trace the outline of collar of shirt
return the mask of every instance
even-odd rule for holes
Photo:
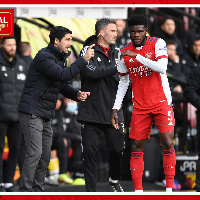
[[[106,48],[99,44],[97,40],[97,42],[98,46],[102,49],[103,53],[108,57],[109,57],[109,53],[110,47],[108,48]]]

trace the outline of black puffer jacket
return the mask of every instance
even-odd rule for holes
[[[23,91],[24,84],[26,77],[28,69],[27,64],[21,59],[17,56],[14,58],[12,62],[9,62],[3,55],[1,49],[0,52],[0,102],[0,121],[3,122],[10,121],[14,121],[12,122],[18,121],[18,113],[17,109],[22,91]]]
[[[72,87],[68,82],[70,80],[77,74],[79,73],[81,68],[84,68],[87,64],[84,58],[80,58],[75,61],[70,67],[65,67],[67,54],[62,53],[60,50],[50,43],[47,47],[40,50],[35,57],[31,64],[29,69],[27,78],[23,92],[21,98],[18,109],[19,111],[38,116],[44,119],[48,119],[49,120],[53,118],[58,97],[59,92],[68,98],[73,100],[77,100],[77,94],[78,90]]]
[[[77,119],[80,122],[89,122],[105,124],[111,124],[110,120],[112,107],[113,107],[116,96],[117,88],[118,90],[119,77],[117,71],[117,65],[118,49],[115,48],[115,45],[111,45],[109,53],[109,58],[105,55],[98,45],[96,36],[90,36],[86,41],[84,47],[81,52],[82,56],[87,49],[91,44],[95,44],[94,48],[95,54],[94,58],[90,59],[88,64],[84,71],[81,72],[81,90],[90,92],[90,96],[86,100],[85,102],[80,102],[78,114]],[[118,111],[119,122],[123,122],[123,117],[122,110]]]

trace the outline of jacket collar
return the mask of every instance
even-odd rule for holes
[[[52,53],[57,57],[62,60],[64,59],[68,59],[66,58],[71,54],[70,50],[67,54],[61,51],[56,47],[52,44],[50,43],[49,43],[47,48],[49,48]]]
[[[97,36],[95,35],[90,36],[88,39],[87,37],[85,44],[84,42],[84,46],[89,46],[93,44],[95,44],[94,49],[96,50],[94,51],[99,51],[103,53],[102,49],[98,46],[97,41]],[[109,54],[113,52],[114,52],[115,48],[115,44],[111,44],[113,45],[110,45],[110,49]]]

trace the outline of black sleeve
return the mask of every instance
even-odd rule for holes
[[[78,101],[77,98],[77,94],[79,91],[79,90],[73,87],[72,86],[70,83],[63,83],[61,86],[61,88],[60,93],[64,96],[72,100],[77,101]]]
[[[189,78],[188,78],[186,86],[184,90],[184,96],[188,101],[189,102],[198,109],[200,109],[200,92],[199,94],[200,90],[200,66],[196,66],[198,67],[195,67],[189,76]]]
[[[100,66],[99,68],[99,65],[95,65],[96,61],[97,63],[98,61],[96,57],[92,58],[91,58],[86,67],[81,70],[82,75],[85,75],[83,76],[89,79],[99,79],[108,77],[116,74],[117,72],[117,67],[114,62],[111,65],[107,66]],[[85,47],[81,52],[81,55],[83,55],[85,51]]]
[[[57,60],[49,54],[48,53],[39,55],[37,56],[41,56],[35,59],[34,60],[35,64],[34,64],[38,71],[39,71],[44,74],[50,78],[55,81],[64,82],[66,82],[74,78],[80,71],[80,69],[84,68],[87,64],[87,63],[84,58],[81,57],[78,59],[68,67],[63,69],[57,62]],[[40,59],[40,58],[42,55],[43,59]]]

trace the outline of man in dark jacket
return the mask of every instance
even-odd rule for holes
[[[71,99],[84,101],[90,93],[79,91],[71,86],[68,82],[70,80],[84,68],[86,67],[87,63],[94,54],[93,45],[89,47],[89,48],[85,55],[74,62],[70,67],[66,68],[66,59],[69,54],[68,50],[72,44],[71,40],[72,40],[71,36],[72,32],[68,29],[61,26],[57,26],[52,29],[49,36],[50,38],[50,42],[48,46],[40,50],[35,57],[30,65],[27,78],[18,108],[19,112],[20,121],[22,125],[26,148],[27,152],[22,171],[20,186],[20,191],[40,191],[38,192],[44,191],[43,185],[46,172],[50,159],[52,139],[52,135],[51,120],[54,115],[57,99],[59,93]]]
[[[199,121],[200,117],[200,64],[193,68],[193,69],[188,78],[186,86],[183,93],[185,97],[191,104],[197,108],[197,132],[199,135],[200,131],[200,125]],[[196,167],[196,189],[199,193],[200,191],[200,154],[199,155]],[[198,148],[200,144],[200,140],[198,140]],[[200,147],[198,150],[199,152],[200,153]]]
[[[161,25],[156,31],[154,35],[159,38],[161,38],[166,41],[169,40],[174,40],[176,45],[177,50],[177,54],[180,56],[183,52],[183,46],[181,40],[177,37],[176,30],[176,25],[174,19],[170,17],[166,17],[162,20]]]
[[[200,65],[200,36],[197,36],[188,48],[188,51],[186,52],[180,57],[182,66],[182,70],[186,78],[187,80],[189,76],[189,75],[195,66],[196,67],[199,63]]]
[[[119,78],[117,72],[117,63],[116,63],[118,51],[115,47],[115,43],[117,34],[116,24],[114,20],[108,19],[102,19],[97,21],[95,27],[96,35],[90,37],[86,40],[85,45],[80,54],[83,55],[91,44],[95,44],[94,49],[95,53],[95,57],[90,60],[85,70],[81,72],[81,86],[82,90],[87,90],[91,94],[85,102],[80,102],[77,120],[82,123],[82,128],[81,132],[82,136],[82,140],[85,172],[84,172],[86,183],[86,188],[88,192],[96,192],[97,173],[96,167],[98,146],[98,142],[101,132],[105,134],[107,146],[110,153],[110,175],[109,182],[114,191],[119,192],[124,192],[118,181],[120,177],[120,161],[124,143],[124,137],[122,127],[123,120],[122,111],[118,113],[120,117],[120,130],[115,130],[112,126],[110,120],[111,112],[114,102],[118,85]]]
[[[16,55],[16,42],[15,38],[6,37],[8,38],[3,38],[1,42],[2,48],[0,51],[0,97],[1,95],[0,102],[0,191],[4,191],[5,186],[6,191],[10,192],[14,192],[15,190],[13,186],[13,180],[14,176],[19,153],[21,137],[21,130],[19,121],[18,117],[18,113],[17,109],[20,98],[22,92],[28,69],[27,64],[21,59]],[[4,174],[2,170],[2,156],[4,147],[5,138],[6,134],[7,136],[9,147],[9,155],[4,172]],[[3,188],[3,181],[5,183]]]

